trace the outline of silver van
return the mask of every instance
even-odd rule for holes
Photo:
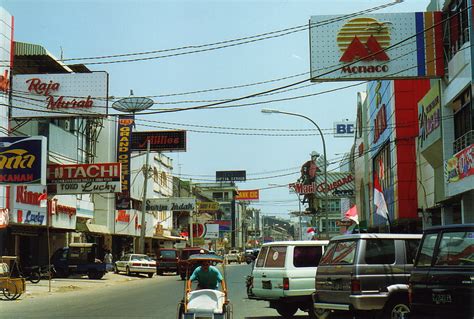
[[[313,315],[319,318],[327,318],[331,314],[340,311],[366,316],[370,313],[378,315],[382,318],[407,318],[410,311],[408,297],[408,283],[417,249],[422,235],[414,234],[354,234],[339,236],[332,238],[323,257],[320,262],[316,276],[315,286]]]
[[[309,312],[312,307],[312,302],[311,295],[314,291],[316,269],[329,241],[325,240],[317,240],[309,241],[284,241],[267,243],[262,246],[257,258],[252,272],[253,280],[250,284],[250,289],[249,298],[253,299],[269,301],[269,306],[277,310],[280,315],[286,318],[292,318],[298,309]]]

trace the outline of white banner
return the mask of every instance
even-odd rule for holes
[[[168,197],[166,198],[154,198],[146,200],[146,210],[149,211],[192,211],[196,210],[196,199],[193,197]]]

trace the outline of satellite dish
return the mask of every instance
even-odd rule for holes
[[[153,106],[154,102],[152,99],[144,97],[136,97],[132,96],[130,97],[124,98],[117,101],[112,104],[112,108],[113,108],[118,111],[136,114],[134,113],[139,112],[147,109]]]

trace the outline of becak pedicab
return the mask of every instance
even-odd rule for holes
[[[230,302],[227,297],[227,289],[224,278],[218,269],[211,265],[223,264],[224,258],[220,256],[208,254],[196,254],[190,256],[188,260],[189,264],[199,264],[200,266],[196,268],[192,267],[187,267],[194,270],[190,276],[189,272],[186,277],[189,278],[185,283],[185,292],[184,297],[178,305],[178,319],[212,319],[228,319],[232,318],[232,308]],[[192,290],[192,281],[198,281],[196,289]],[[222,291],[218,289],[219,282],[222,289]]]

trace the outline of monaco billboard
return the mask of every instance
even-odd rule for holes
[[[108,86],[108,74],[105,72],[94,72],[90,73],[52,74],[29,74],[13,75],[12,88],[15,92],[15,107],[12,108],[12,118],[75,117],[103,117],[107,116],[108,110],[107,98]]]
[[[444,75],[443,49],[441,17],[441,12],[419,12],[415,13],[397,13],[369,14],[361,16],[345,18],[341,16],[312,16],[310,22],[310,56],[311,78],[312,82],[325,81],[346,81],[357,80],[415,78],[438,78]]]

